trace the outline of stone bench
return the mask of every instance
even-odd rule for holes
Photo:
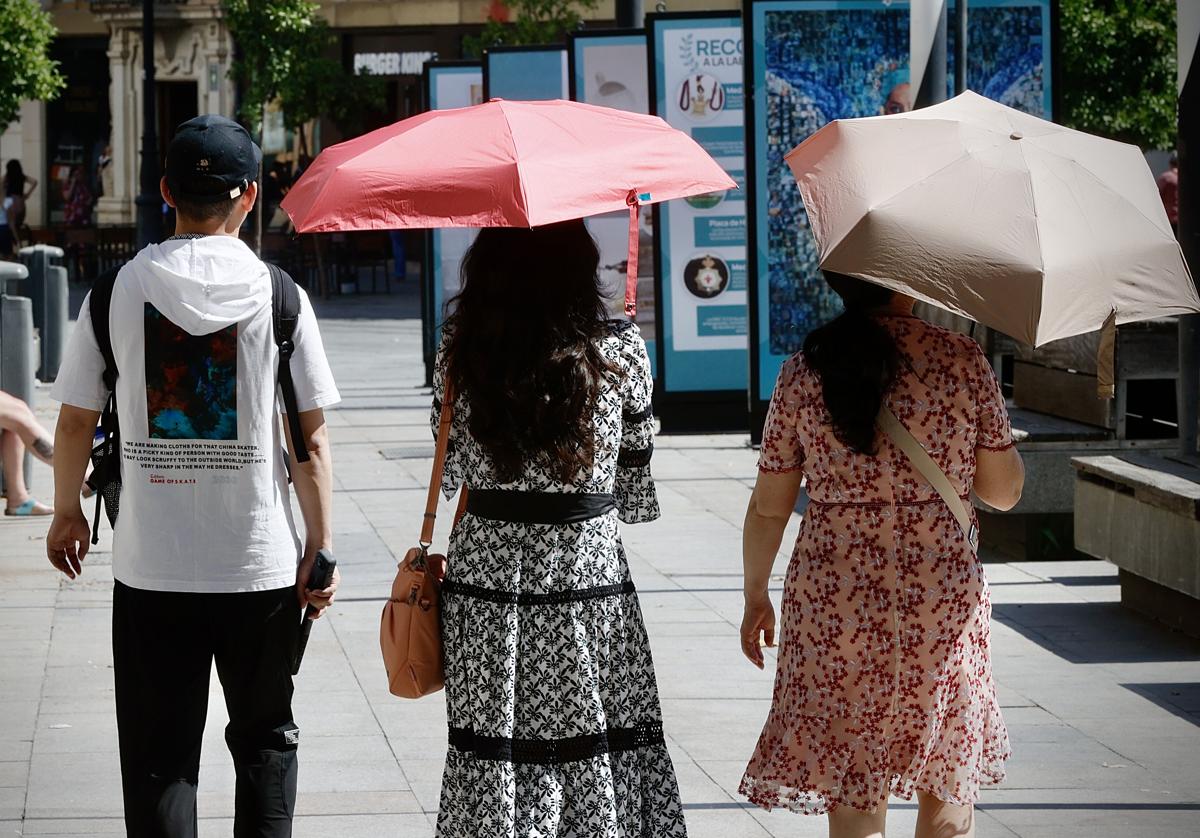
[[[1122,604],[1190,635],[1200,637],[1200,467],[1149,453],[1126,452],[1120,456],[1078,457],[1072,460],[1076,475],[1074,511],[1074,535],[1076,550],[1110,561],[1119,568]]]

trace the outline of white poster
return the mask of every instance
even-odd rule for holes
[[[570,46],[574,96],[580,102],[643,114],[649,113],[649,89],[646,40],[643,32],[584,34],[572,36]],[[587,226],[597,242],[601,257],[599,274],[608,301],[609,317],[623,320],[629,244],[629,214],[623,211],[587,218]],[[654,364],[656,356],[655,350],[654,245],[651,207],[645,206],[640,212],[637,299],[637,322]]]
[[[668,371],[667,389],[742,389],[746,387],[747,339],[748,333],[745,202],[742,191],[732,190],[664,204],[661,213],[660,245],[663,249],[664,317],[669,318],[667,361],[676,354],[678,374]],[[671,125],[687,132],[723,166],[741,187],[745,181],[743,51],[742,28],[738,19],[663,20],[654,28],[657,112]]]

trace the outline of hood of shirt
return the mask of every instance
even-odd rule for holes
[[[173,323],[193,335],[206,335],[247,319],[271,302],[271,286],[267,267],[244,242],[231,236],[216,235],[190,239],[178,239],[148,246],[139,252],[122,273],[122,282],[133,280],[139,284],[147,300]]]

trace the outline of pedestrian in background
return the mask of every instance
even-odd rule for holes
[[[650,466],[653,440],[652,383],[646,347],[634,323],[609,320],[597,274],[599,253],[582,220],[531,229],[483,228],[463,260],[464,286],[437,353],[433,425],[439,425],[441,399],[452,390],[452,422],[442,488],[449,497],[461,486],[469,490],[466,514],[453,528],[441,598],[449,740],[437,824],[439,838],[508,838],[541,835],[563,838],[684,838],[686,831],[675,774],[663,736],[661,712],[648,639],[617,524],[656,520],[660,513]]]
[[[1157,185],[1162,202],[1173,231],[1178,235],[1179,197],[1179,162],[1177,153],[1173,152],[1170,157],[1168,169],[1157,178]]]
[[[72,166],[68,179],[62,188],[62,195],[64,202],[64,221],[69,226],[85,226],[90,225],[94,201],[91,191],[88,187],[84,167],[80,166]]]
[[[182,123],[168,149],[162,198],[178,211],[174,236],[145,248],[117,273],[106,318],[118,372],[115,393],[121,432],[123,485],[113,544],[113,645],[117,714],[126,825],[132,838],[193,838],[196,834],[196,796],[210,673],[214,660],[230,717],[225,736],[236,771],[234,836],[290,836],[296,796],[299,730],[292,717],[292,666],[304,602],[322,610],[331,603],[337,584],[312,592],[305,589],[318,549],[331,547],[332,470],[323,408],[339,401],[311,305],[302,291],[291,364],[303,441],[281,432],[276,404],[278,352],[273,336],[272,282],[267,267],[236,235],[255,202],[260,152],[244,129],[229,119],[207,115]],[[105,361],[91,323],[92,295],[85,300],[51,394],[63,403],[56,436],[56,510],[46,542],[49,562],[72,579],[82,571],[90,532],[76,493],[109,392],[104,382]],[[311,458],[291,463],[290,475],[306,527],[302,544],[291,514],[284,444],[292,453],[303,442]]]
[[[771,569],[804,479],[810,499],[784,582],[776,679],[771,711],[740,787],[759,806],[828,815],[831,838],[882,837],[889,794],[919,799],[918,838],[974,835],[973,808],[981,785],[1002,781],[1010,749],[993,682],[989,648],[990,598],[982,565],[953,508],[888,434],[876,430],[888,409],[932,458],[966,518],[971,492],[994,508],[1006,510],[1017,504],[1024,478],[1000,388],[985,357],[973,340],[912,317],[912,299],[858,279],[826,272],[826,279],[845,304],[845,313],[809,334],[802,352],[786,361],[777,380],[764,430],[758,474],[744,524],[745,606],[741,632],[742,651],[756,666],[764,667],[762,644],[773,646],[777,622],[767,590]]]
[[[26,204],[38,186],[37,179],[24,173],[20,161],[12,158],[7,164],[4,179],[4,197],[12,199],[7,208],[8,223],[16,246],[20,246],[26,221]]]

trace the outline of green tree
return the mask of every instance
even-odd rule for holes
[[[1063,121],[1070,127],[1151,148],[1173,148],[1177,131],[1176,45],[1176,0],[1060,0]]]
[[[65,80],[59,71],[57,62],[48,57],[48,48],[58,32],[49,15],[36,0],[0,0],[0,132],[18,118],[21,101],[31,100],[53,100],[65,86]]]
[[[334,39],[319,12],[319,5],[309,0],[223,0],[226,20],[239,51],[232,68],[233,77],[243,86],[244,97],[241,118],[256,130],[262,125],[268,104],[278,102],[283,112],[285,123],[299,133],[302,151],[309,151],[304,127],[312,119],[325,115],[334,118],[344,127],[352,126],[370,109],[380,107],[384,100],[382,80],[368,76],[348,74],[337,61],[325,56]],[[260,249],[262,214],[256,212],[254,238],[256,249]],[[261,193],[263,176],[260,170],[259,187]]]
[[[495,4],[480,36],[464,38],[464,51],[468,56],[479,57],[485,49],[498,45],[550,44],[563,42],[567,33],[580,28],[584,21],[583,12],[596,10],[600,0],[501,0]],[[513,12],[516,20],[507,23],[507,14],[498,15],[496,11]]]
[[[225,18],[240,52],[233,65],[233,75],[243,87],[244,97],[241,118],[256,129],[260,125],[265,106],[278,100],[288,126],[300,131],[302,146],[308,146],[302,126],[323,114],[350,126],[358,122],[366,111],[380,107],[384,100],[382,79],[348,73],[339,62],[326,55],[334,40],[324,19],[319,14],[319,4],[306,0],[224,0]]]

